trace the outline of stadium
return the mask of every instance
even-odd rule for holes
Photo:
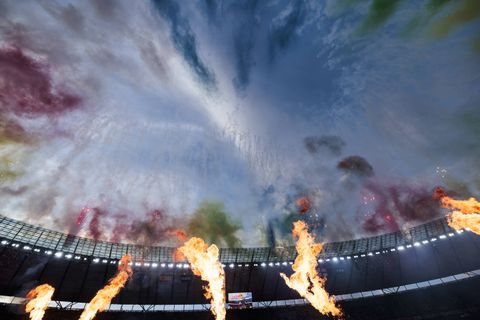
[[[363,320],[480,319],[480,126],[480,0],[319,0],[84,0],[4,0],[0,2],[0,319],[22,320],[167,319],[249,320],[358,319]]]
[[[75,319],[98,289],[115,273],[119,259],[125,254],[131,254],[135,260],[133,277],[115,301],[99,319],[148,319],[152,318],[179,319],[210,319],[209,306],[202,293],[202,281],[192,274],[189,264],[172,261],[174,248],[138,246],[96,241],[68,235],[1,217],[1,297],[3,313],[14,317],[24,305],[24,294],[38,283],[49,283],[58,288],[51,301],[47,319]],[[474,292],[480,281],[480,262],[476,253],[480,248],[480,238],[469,231],[456,231],[450,228],[443,218],[413,228],[403,233],[392,233],[374,237],[326,244],[319,258],[319,273],[328,275],[326,288],[353,319],[476,319],[480,313],[478,295]],[[302,317],[322,319],[308,307],[308,303],[285,285],[279,275],[280,271],[291,273],[290,267],[295,256],[295,248],[277,248],[221,249],[220,259],[226,269],[226,292],[252,292],[253,298],[251,309],[227,311],[229,319],[262,319],[266,318],[295,319]]]

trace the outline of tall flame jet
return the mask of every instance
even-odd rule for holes
[[[296,248],[298,255],[292,267],[294,273],[288,278],[283,272],[280,275],[289,287],[297,291],[299,294],[310,302],[314,308],[318,310],[321,314],[327,315],[338,316],[342,315],[342,311],[336,306],[334,298],[329,296],[324,287],[326,279],[319,276],[316,270],[317,264],[317,257],[322,249],[322,244],[314,242],[313,238],[308,232],[306,223],[302,221],[296,221],[294,224],[293,234],[297,239]]]
[[[480,235],[480,202],[472,197],[466,200],[456,200],[448,196],[443,189],[437,188],[435,191],[435,198],[439,199],[442,207],[448,209],[453,210],[451,214],[448,215],[448,225],[456,230],[467,228],[478,235]]]
[[[191,264],[193,273],[197,276],[200,276],[202,280],[209,282],[204,288],[205,292],[204,294],[206,298],[211,300],[211,310],[217,320],[224,320],[226,316],[225,287],[225,272],[219,260],[219,249],[213,244],[209,247],[201,238],[193,237],[186,242],[179,250],[188,260]]]
[[[33,289],[27,294],[27,298],[29,301],[26,305],[25,311],[29,313],[30,320],[40,320],[42,319],[54,293],[55,289],[51,286],[47,284],[42,284]]]
[[[94,318],[98,311],[103,312],[110,304],[112,300],[120,291],[124,286],[127,281],[131,276],[133,272],[130,264],[132,259],[130,255],[126,255],[121,258],[120,263],[118,267],[118,272],[113,278],[109,280],[108,284],[103,288],[97,292],[96,296],[89,302],[80,316],[80,320],[89,320]]]

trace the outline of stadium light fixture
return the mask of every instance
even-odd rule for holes
[[[157,268],[158,266],[158,264],[156,263],[152,263],[151,266],[153,268]]]
[[[4,240],[3,239],[0,243],[3,245],[9,244],[8,243],[8,241]]]
[[[162,268],[166,267],[166,264],[165,263],[161,263],[160,265]]]
[[[347,259],[350,260],[351,258],[351,256],[347,256]]]
[[[285,266],[289,264],[287,262],[283,262],[282,265]]]
[[[174,264],[173,263],[169,263],[168,266],[168,268],[173,268],[174,266]]]
[[[95,258],[92,260],[94,263],[98,263],[100,261],[99,258]]]
[[[30,246],[24,246],[23,249],[28,251],[32,249]]]
[[[337,257],[333,257],[332,260],[334,262],[338,262],[338,258]]]
[[[454,233],[448,233],[449,238],[450,237],[453,237],[454,235]]]
[[[40,249],[36,248],[34,248],[33,251],[36,252],[40,252]]]
[[[53,255],[57,258],[61,258],[63,256],[63,252],[57,252]]]
[[[406,248],[403,246],[399,246],[396,248],[400,251],[404,250]]]
[[[274,265],[271,261],[268,265],[271,267]]]
[[[65,257],[67,259],[71,259],[72,258],[72,254],[66,254]]]
[[[426,244],[430,241],[426,240],[423,240],[422,243],[424,244]]]
[[[438,237],[441,239],[446,239],[447,237],[447,236],[443,234]]]
[[[263,267],[267,266],[266,265],[266,263],[262,262],[260,265]]]
[[[53,251],[47,250],[46,249],[45,254],[50,255],[54,252],[51,252]]]
[[[391,248],[390,251],[393,252],[397,250],[395,248]]]
[[[340,257],[340,260],[345,260],[345,258],[344,257]]]
[[[422,244],[419,242],[415,242],[414,245],[416,247],[420,246]]]
[[[407,248],[411,248],[413,246],[411,244],[407,244],[406,247]]]
[[[378,251],[374,253],[377,255],[381,253]]]
[[[369,251],[368,256],[373,256],[373,254],[374,253],[370,252]]]
[[[437,238],[431,238],[430,241],[433,242],[437,241]]]

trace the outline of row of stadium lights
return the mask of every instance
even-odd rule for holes
[[[342,257],[336,257],[324,259],[319,259],[318,262],[322,263],[331,261],[335,262],[360,258],[391,252],[400,251],[414,247],[418,247],[422,245],[437,241],[435,237],[428,240],[424,240],[420,242],[415,242],[412,244],[402,245],[388,250],[376,251],[375,253],[371,252],[364,254]],[[175,264],[173,263],[154,263],[144,262],[144,263],[136,262],[129,265],[138,267],[147,267],[158,268],[156,267],[167,268],[187,269],[191,266],[186,263]],[[46,250],[43,252],[47,255],[52,255],[58,258],[62,258],[78,260],[87,260],[87,258],[69,253],[65,254],[60,251],[54,253],[52,250]],[[294,264],[291,261],[289,262],[271,262],[253,263],[254,268],[259,266],[264,267],[285,266]],[[92,258],[92,263],[115,264],[119,264],[119,260],[112,260],[96,258]],[[27,251],[33,250],[35,252],[39,253],[42,251],[38,248],[34,248],[24,244],[23,249]],[[442,240],[455,235],[452,231],[451,233],[440,235],[438,238]],[[248,267],[251,265],[247,263],[245,264],[237,264],[236,267]],[[6,240],[1,240],[0,245],[7,245],[10,243]],[[20,243],[12,243],[11,246],[16,248],[20,247]],[[227,266],[230,268],[234,268],[235,264],[232,263]],[[459,230],[455,233],[460,234],[464,232],[464,230]],[[222,264],[223,268],[228,265]]]

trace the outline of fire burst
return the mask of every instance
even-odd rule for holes
[[[188,260],[191,264],[193,273],[197,276],[200,276],[202,280],[209,282],[204,288],[205,292],[204,294],[206,298],[211,300],[211,310],[217,320],[224,320],[226,316],[225,299],[225,275],[224,270],[219,260],[219,249],[213,244],[209,247],[202,239],[193,237],[184,244],[179,250]]]
[[[118,268],[118,272],[113,278],[109,280],[108,284],[103,288],[97,292],[96,296],[91,300],[82,313],[79,320],[89,320],[94,318],[97,312],[101,312],[105,310],[110,304],[112,300],[120,291],[124,286],[127,281],[133,272],[130,264],[132,260],[130,255],[126,255],[121,258],[120,263]]]
[[[472,197],[466,200],[456,200],[448,196],[440,187],[435,190],[435,197],[440,200],[441,205],[443,208],[447,208],[454,211],[448,216],[448,222],[449,226],[456,230],[467,228],[476,234],[480,235],[480,202]]]
[[[296,248],[298,255],[292,267],[294,272],[289,278],[283,273],[279,274],[290,288],[296,290],[299,294],[310,302],[320,313],[326,315],[339,316],[343,313],[335,304],[334,298],[330,296],[324,288],[326,279],[319,276],[316,271],[317,263],[317,257],[322,249],[322,244],[314,242],[313,238],[308,232],[305,222],[297,220],[294,224],[293,235],[298,238]]]
[[[40,320],[42,319],[54,293],[55,289],[51,286],[47,284],[43,284],[38,286],[30,291],[27,295],[27,297],[30,301],[26,305],[25,311],[29,313],[30,319],[35,320]]]

